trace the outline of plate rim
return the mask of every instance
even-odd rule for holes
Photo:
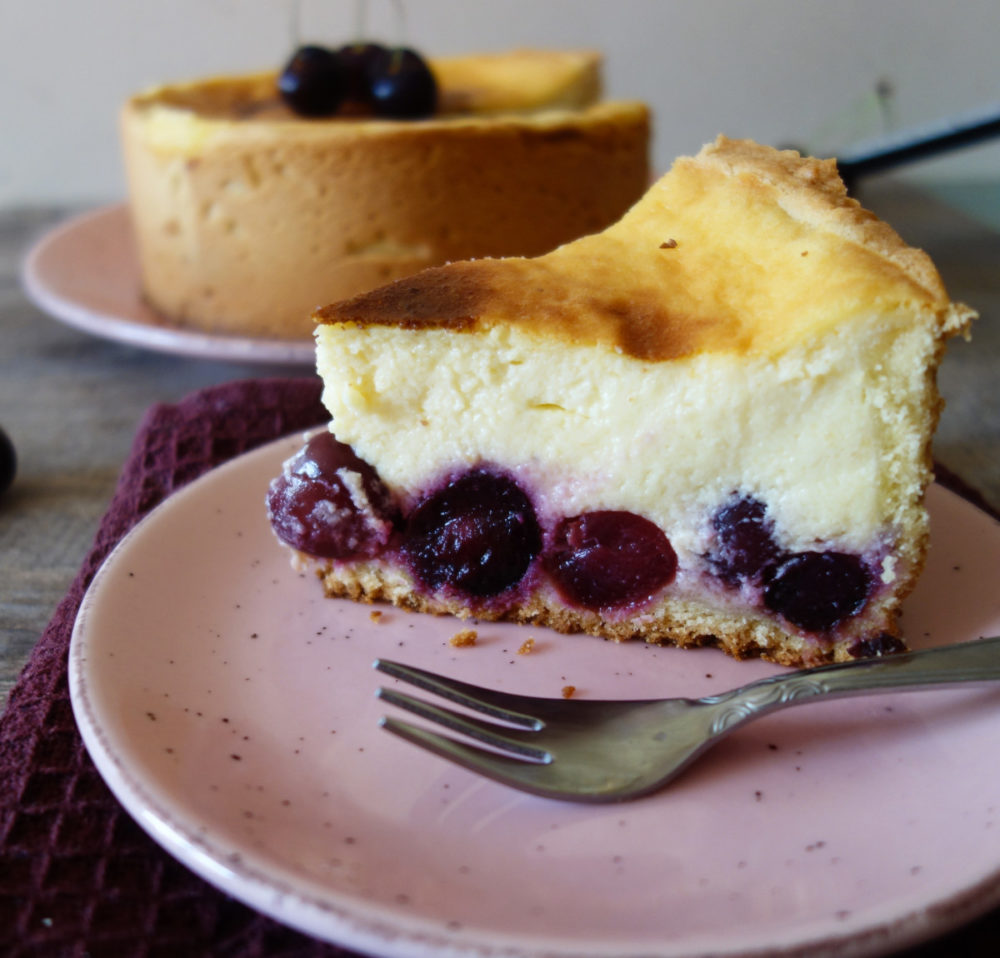
[[[69,686],[72,708],[84,744],[104,780],[125,811],[161,847],[207,883],[267,917],[321,941],[393,958],[430,958],[444,953],[465,958],[569,958],[573,956],[613,956],[605,950],[581,950],[578,942],[568,945],[562,938],[547,942],[535,936],[530,946],[519,945],[516,934],[508,941],[485,943],[475,928],[446,935],[428,919],[408,913],[399,924],[399,909],[353,899],[345,904],[336,892],[321,893],[316,882],[300,875],[275,877],[241,859],[227,867],[224,843],[198,838],[173,821],[162,800],[152,796],[139,776],[131,775],[104,740],[104,731],[93,722],[89,691],[83,673],[87,625],[103,583],[121,556],[164,514],[189,497],[197,496],[222,473],[241,470],[248,459],[276,457],[301,437],[299,432],[271,441],[219,465],[166,497],[129,529],[102,560],[82,598],[72,629],[68,657]],[[642,950],[645,958],[655,954],[678,958],[757,958],[786,955],[802,958],[868,958],[925,942],[955,930],[1000,905],[1000,861],[993,872],[943,898],[839,935],[821,935],[811,939],[796,939],[759,948],[727,948],[711,950]],[[958,493],[936,482],[939,492],[996,525],[1000,522]],[[224,882],[226,870],[251,883],[256,894],[235,891]],[[333,937],[328,920],[333,914],[338,923]],[[624,958],[634,952],[615,952],[615,958]],[[298,904],[289,915],[289,898]],[[131,802],[143,803],[138,814]]]
[[[130,230],[127,202],[118,202],[73,214],[44,231],[30,246],[21,263],[21,282],[29,300],[39,309],[66,325],[93,336],[158,352],[194,358],[287,365],[312,365],[316,359],[312,340],[297,341],[257,338],[205,332],[127,315],[115,315],[90,308],[87,303],[69,295],[51,275],[53,259],[73,251],[74,245],[87,230]],[[133,282],[138,290],[140,277],[131,271],[132,263],[115,265],[123,283]]]

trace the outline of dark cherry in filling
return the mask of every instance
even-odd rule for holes
[[[766,607],[805,631],[822,632],[834,628],[839,622],[860,611],[872,591],[873,582],[871,574],[859,556],[836,552],[803,552],[790,555],[765,574],[764,602]]]
[[[882,633],[859,639],[851,645],[848,651],[853,658],[867,658],[878,657],[900,653],[905,651],[906,647],[902,640],[888,633]]]
[[[453,480],[421,501],[407,519],[401,551],[416,578],[430,591],[445,588],[472,598],[483,599],[500,595],[518,584],[541,549],[541,531],[531,501],[511,478],[478,468]]]
[[[711,519],[715,539],[713,548],[707,558],[715,574],[729,585],[736,586],[743,580],[753,580],[760,576],[765,568],[778,557],[780,550],[773,537],[773,523],[766,518],[766,507],[759,499],[743,496],[732,499],[719,509]]]
[[[542,549],[542,532],[530,499],[512,478],[482,467],[463,474],[421,500],[405,522],[399,551],[419,582],[430,591],[444,589],[471,599],[490,599],[517,587]],[[268,489],[267,507],[276,536],[298,550],[317,557],[345,560],[371,558],[386,550],[400,521],[391,496],[373,468],[326,430],[316,435],[289,461]],[[872,573],[859,555],[829,551],[785,553],[777,546],[764,504],[752,497],[734,497],[713,515],[714,544],[706,559],[714,574],[732,588],[747,580],[761,585],[764,607],[807,632],[827,632],[862,609],[876,585]],[[595,611],[623,609],[646,601],[675,578],[678,558],[665,533],[649,520],[628,511],[602,510],[560,520],[540,563],[566,602]],[[887,636],[851,651],[855,656],[895,652],[899,643]]]
[[[763,603],[768,610],[782,616],[793,625],[808,632],[826,632],[861,610],[872,592],[874,583],[869,569],[860,556],[832,551],[784,552],[774,537],[774,529],[764,502],[749,496],[733,496],[712,516],[713,544],[705,559],[713,573],[729,587],[737,588],[746,581],[763,587]]]
[[[556,529],[552,541],[543,558],[544,568],[566,601],[590,610],[608,610],[641,603],[674,579],[677,567],[676,553],[662,530],[648,519],[626,511],[595,511],[562,520]]]
[[[282,474],[270,483],[267,498],[268,512],[273,529],[281,540],[305,553],[321,558],[346,559],[372,558],[384,549],[392,534],[395,511],[390,494],[371,466],[359,458],[350,446],[340,442],[327,430],[312,437],[304,447],[284,465]]]

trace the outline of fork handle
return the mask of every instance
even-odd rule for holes
[[[706,698],[702,702],[719,706],[719,713],[714,723],[715,731],[723,731],[752,717],[817,698],[839,698],[866,694],[870,692],[915,689],[958,683],[992,682],[1000,679],[1000,636],[956,645],[814,668],[761,680],[720,695]]]

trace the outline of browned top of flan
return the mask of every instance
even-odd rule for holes
[[[480,331],[499,324],[514,324],[536,335],[607,347],[644,360],[659,361],[712,351],[774,352],[853,317],[916,310],[937,321],[942,331],[957,332],[973,314],[964,306],[951,304],[939,276],[926,253],[908,246],[893,230],[847,195],[833,163],[721,137],[693,158],[681,158],[619,222],[602,233],[580,239],[539,258],[486,259],[448,264],[317,311],[317,322]]]

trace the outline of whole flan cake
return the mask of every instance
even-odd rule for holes
[[[537,255],[615,222],[643,193],[649,182],[649,113],[642,103],[602,100],[601,56],[588,51],[518,51],[430,60],[439,93],[435,113],[417,120],[383,119],[348,111],[318,118],[298,115],[279,96],[276,73],[214,78],[158,87],[131,98],[123,108],[122,131],[131,216],[136,238],[144,297],[169,322],[213,332],[284,339],[310,339],[313,309],[447,261],[489,256]]]
[[[317,312],[318,365],[333,423],[287,462],[268,493],[270,519],[279,537],[318,571],[328,595],[387,601],[415,610],[546,625],[560,631],[688,646],[715,643],[736,657],[759,655],[788,666],[840,661],[902,649],[898,611],[921,571],[929,539],[924,493],[931,478],[930,442],[941,404],[934,377],[948,337],[967,330],[973,311],[950,300],[931,261],[847,195],[833,163],[724,137],[674,166],[616,225],[537,258],[482,259],[445,265]]]

